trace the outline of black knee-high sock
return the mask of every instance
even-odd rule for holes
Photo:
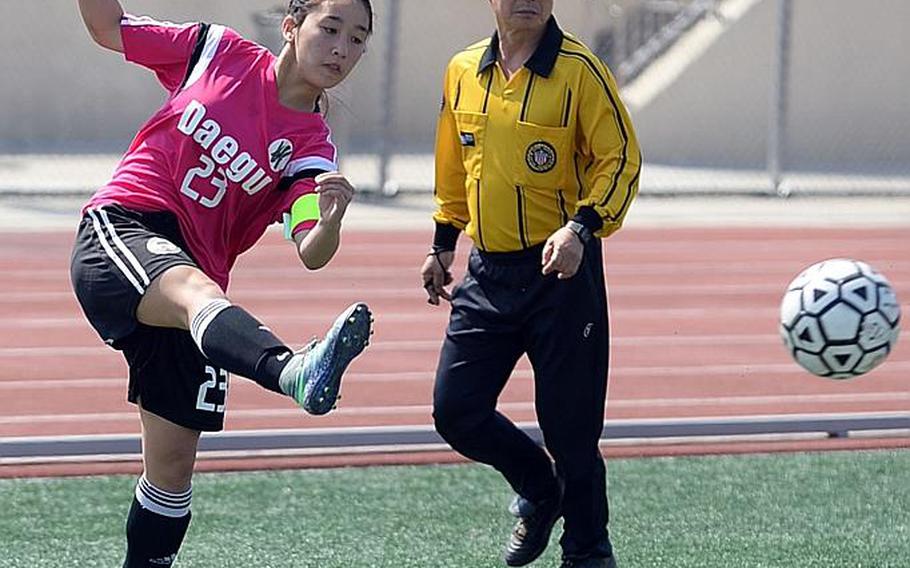
[[[126,527],[127,539],[127,552],[123,568],[146,568],[153,566],[170,567],[176,558],[191,519],[190,507],[191,497],[191,489],[181,493],[172,493],[161,490],[151,485],[143,476],[138,483],[129,513]]]
[[[252,379],[267,389],[280,393],[279,380],[280,373],[289,360],[292,351],[265,326],[242,308],[232,305],[226,300],[214,300],[196,314],[191,323],[191,334],[204,355],[214,363],[227,371]]]

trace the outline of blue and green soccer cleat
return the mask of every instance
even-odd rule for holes
[[[339,315],[322,340],[312,342],[300,351],[294,354],[282,372],[279,380],[282,391],[295,399],[306,412],[316,415],[326,414],[334,408],[339,395],[343,373],[354,358],[360,354],[368,344],[372,331],[372,316],[367,304],[356,302]]]

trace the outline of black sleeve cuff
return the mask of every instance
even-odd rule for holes
[[[603,220],[593,207],[589,206],[580,207],[573,220],[580,223],[590,230],[593,235],[603,227]]]
[[[458,238],[461,231],[452,225],[436,222],[433,244],[433,248],[438,250],[451,251],[455,250]]]

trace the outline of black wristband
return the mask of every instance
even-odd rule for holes
[[[447,251],[454,251],[459,235],[461,231],[452,225],[436,222],[433,243],[434,250]]]

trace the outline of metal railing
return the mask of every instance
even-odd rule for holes
[[[602,433],[603,441],[634,441],[645,446],[648,440],[659,441],[666,438],[708,444],[732,436],[749,437],[773,435],[800,435],[821,434],[830,438],[844,438],[858,432],[902,432],[910,429],[910,414],[903,412],[811,414],[607,420]],[[304,453],[359,453],[414,452],[444,449],[448,447],[430,425],[391,426],[240,431],[204,434],[200,441],[200,457],[241,457],[269,452],[273,455],[300,455]],[[141,451],[140,437],[135,434],[119,435],[65,436],[17,438],[0,438],[0,465],[8,465],[62,461],[91,461],[99,458],[124,460],[137,459]],[[542,442],[542,434],[537,423],[528,422],[517,425],[536,441]]]
[[[719,0],[651,0],[635,2],[611,0],[609,11],[612,23],[596,34],[593,49],[615,72],[618,81],[622,84],[633,80],[653,61],[663,53],[700,19],[715,12]]]

